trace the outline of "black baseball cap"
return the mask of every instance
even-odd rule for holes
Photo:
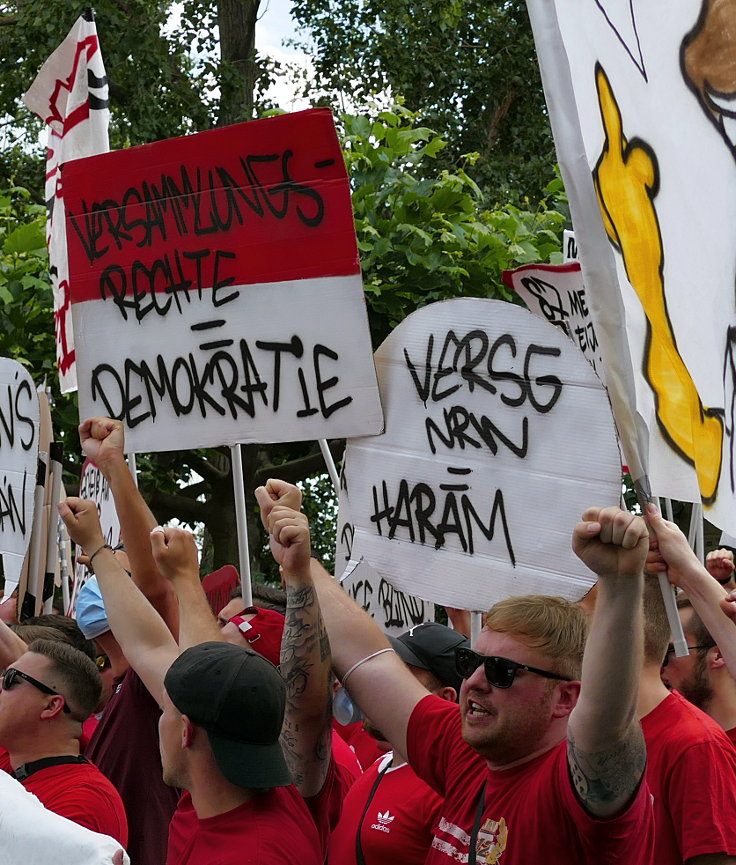
[[[176,709],[206,731],[215,760],[222,774],[234,785],[252,788],[270,788],[291,785],[292,779],[284,759],[279,740],[284,715],[286,688],[280,673],[272,663],[257,653],[229,643],[212,641],[200,644],[185,650],[169,668],[164,681],[165,688]]]
[[[470,647],[470,641],[461,633],[438,623],[427,622],[412,628],[397,637],[389,637],[393,648],[404,663],[429,671],[444,685],[453,687],[458,693],[462,680],[455,670],[455,648],[459,646]]]

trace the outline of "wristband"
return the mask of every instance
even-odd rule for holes
[[[89,565],[91,566],[94,558],[98,553],[104,549],[113,550],[113,548],[108,543],[104,543],[96,549],[89,558]]]

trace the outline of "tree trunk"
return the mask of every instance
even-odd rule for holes
[[[220,34],[221,65],[220,85],[221,95],[218,125],[227,125],[253,118],[254,93],[258,72],[255,56],[255,30],[260,0],[218,0],[217,6],[218,22]]]

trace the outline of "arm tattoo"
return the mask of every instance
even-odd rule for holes
[[[324,666],[330,657],[329,639],[317,606],[316,594],[312,585],[299,588],[287,587],[287,607],[281,653],[281,672],[286,684],[286,712],[281,738],[282,750],[297,787],[299,787],[310,767],[327,769],[329,763],[331,727],[329,722],[331,714],[331,695],[329,685],[329,675]],[[322,704],[319,708],[323,722],[321,731],[316,742],[301,729],[304,714],[311,716],[315,713],[315,704],[309,705],[312,686],[317,688],[311,699]],[[324,693],[320,694],[320,684],[314,681],[315,677],[320,681],[324,680]]]
[[[568,728],[568,747],[567,752],[570,775],[578,797],[584,805],[595,813],[601,806],[615,805],[618,801],[623,807],[634,794],[641,780],[646,762],[646,753],[643,737],[639,731],[638,735],[628,735],[612,748],[594,753],[583,752],[576,745],[573,735]]]

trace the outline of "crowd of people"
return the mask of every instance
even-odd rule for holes
[[[285,589],[250,607],[238,593],[214,616],[201,585],[195,538],[185,530],[159,526],[127,471],[121,422],[97,417],[80,425],[82,448],[109,481],[121,527],[122,544],[106,544],[95,503],[71,496],[58,508],[71,538],[81,546],[92,576],[79,593],[74,618],[54,615],[0,627],[0,766],[57,815],[117,840],[135,865],[266,865],[289,862],[340,865],[625,863],[629,865],[723,865],[736,862],[736,602],[733,554],[720,548],[702,566],[679,529],[650,505],[643,518],[617,508],[588,508],[572,531],[572,549],[597,577],[595,588],[579,603],[541,595],[508,598],[489,609],[472,647],[465,629],[428,622],[390,639],[311,554],[309,525],[296,486],[273,479],[255,493]],[[688,657],[674,657],[658,576],[662,572],[679,588],[678,604],[688,648]],[[336,693],[357,705],[364,719],[343,726],[332,717]]]

